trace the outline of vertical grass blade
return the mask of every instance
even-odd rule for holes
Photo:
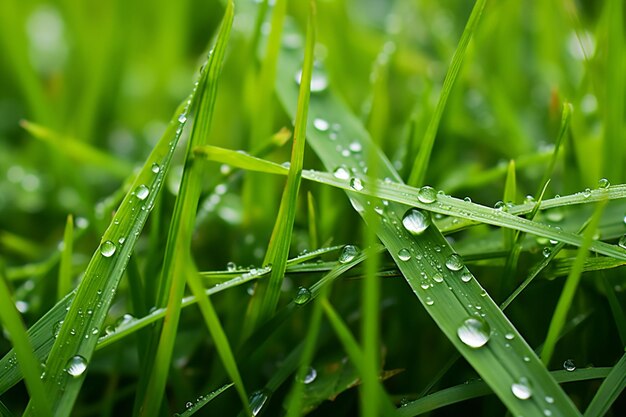
[[[190,246],[198,204],[202,187],[202,166],[194,164],[191,151],[193,147],[206,144],[211,125],[219,77],[232,24],[234,12],[233,2],[229,1],[218,33],[214,50],[210,53],[208,61],[202,71],[191,106],[195,113],[193,126],[187,149],[187,156],[179,193],[177,197],[165,251],[163,267],[156,302],[157,307],[166,307],[166,316],[157,344],[153,340],[148,355],[151,360],[146,360],[148,380],[140,385],[136,404],[140,403],[139,410],[141,416],[156,416],[160,409],[166,384],[177,331],[182,299],[185,287],[185,279],[190,259]]]
[[[17,361],[22,371],[28,391],[30,395],[33,406],[37,411],[37,415],[45,417],[52,416],[50,404],[44,385],[41,379],[42,369],[39,361],[35,355],[24,325],[17,309],[14,304],[13,299],[5,279],[4,273],[0,270],[0,300],[4,300],[0,303],[0,321],[10,335]]]
[[[424,136],[421,141],[419,151],[414,163],[407,183],[414,186],[422,185],[424,182],[433,146],[435,141],[441,118],[451,91],[458,75],[467,51],[468,46],[472,36],[476,30],[482,13],[487,0],[477,0],[466,25],[454,54],[450,65],[448,69],[436,107],[428,125]]]
[[[614,402],[619,396],[626,386],[626,354],[624,354],[608,375],[599,388],[585,412],[583,417],[600,417],[604,416]]]
[[[63,242],[63,248],[60,259],[57,292],[57,299],[60,300],[71,291],[72,265],[74,224],[73,221],[73,217],[70,213],[67,218]]]

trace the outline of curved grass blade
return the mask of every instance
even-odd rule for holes
[[[476,30],[477,26],[486,3],[486,0],[477,0],[473,8],[449,67],[444,80],[440,96],[431,119],[426,130],[425,134],[420,143],[420,147],[407,183],[413,185],[422,185],[424,181],[439,125],[444,110],[449,96],[462,64],[467,51],[467,48],[473,34]]]
[[[449,244],[436,227],[430,226],[416,237],[402,226],[403,215],[410,208],[390,201],[381,215],[368,217],[367,213],[377,206],[383,207],[382,201],[376,198],[367,198],[362,192],[371,186],[362,182],[358,187],[352,187],[348,195],[359,213],[378,222],[378,235],[400,269],[405,278],[424,307],[455,347],[485,380],[512,413],[520,415],[537,415],[547,409],[555,416],[576,416],[580,414],[569,398],[557,384],[525,341],[466,268],[458,260]],[[380,176],[392,182],[400,182],[399,176],[378,148],[373,146],[369,137],[360,123],[335,96],[331,87],[310,97],[310,111],[312,115],[342,126],[335,139],[330,141],[328,133],[309,129],[309,143],[328,170],[353,180],[364,176],[361,160],[368,161],[375,154]],[[290,117],[293,110],[298,93],[290,79],[298,69],[298,56],[302,51],[283,49],[280,59],[277,93]],[[463,336],[464,326],[477,315],[491,330],[484,328],[485,340],[481,336],[480,348]],[[360,144],[359,151],[345,156],[336,151],[337,146],[347,150],[356,140]],[[532,386],[529,395],[520,394],[520,384]],[[444,202],[434,202],[429,205],[442,209]],[[545,396],[555,398],[555,404],[545,402]],[[510,224],[521,225],[513,215]],[[478,208],[465,214],[470,218]],[[419,204],[428,208],[428,204]]]
[[[4,300],[0,305],[0,321],[11,336],[11,340],[16,354],[16,362],[12,366],[19,366],[23,373],[27,389],[30,395],[33,406],[37,409],[38,415],[45,417],[52,416],[50,404],[45,388],[40,378],[42,370],[39,362],[34,353],[24,325],[17,309],[14,304],[12,296],[5,280],[4,274],[0,270],[0,300]]]
[[[229,383],[206,395],[202,396],[182,413],[175,414],[179,417],[186,417],[191,416],[195,414],[203,408],[204,406],[217,397],[235,384]]]
[[[614,402],[619,396],[626,386],[626,354],[624,354],[615,366],[611,370],[601,385],[585,412],[583,417],[602,417],[609,409]]]
[[[48,357],[44,382],[56,416],[66,416],[70,414],[85,377],[87,367],[95,349],[99,333],[131,253],[157,196],[162,188],[164,177],[182,130],[182,125],[176,116],[136,177],[130,192],[125,197],[116,213],[115,218],[104,234],[100,245],[93,256],[86,270],[85,275],[78,288],[62,300],[43,318],[49,323],[50,317],[65,313],[60,307],[69,305],[69,309],[62,319],[60,330]],[[32,405],[28,407],[27,414],[33,415]],[[48,327],[48,332],[53,332],[52,327]]]
[[[189,262],[191,238],[195,224],[197,208],[202,188],[202,167],[189,158],[186,163],[170,227],[156,302],[157,307],[166,307],[166,318],[157,341],[153,339],[145,362],[147,381],[140,383],[135,405],[141,404],[138,411],[143,416],[156,416],[160,409],[166,384],[177,331]],[[192,107],[195,112],[195,118],[187,150],[188,157],[193,147],[205,144],[211,127],[219,77],[233,20],[234,12],[233,2],[229,0],[217,37],[214,51],[210,53],[208,61],[201,73]],[[247,397],[239,372],[235,369],[230,376],[243,402],[247,408]],[[213,315],[208,322],[213,337],[223,341],[215,331],[221,328],[218,318]],[[210,301],[205,297],[202,312],[211,315]],[[229,350],[228,346],[221,344],[220,355]],[[225,362],[227,371],[230,373],[234,370]]]

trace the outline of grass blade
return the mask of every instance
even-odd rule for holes
[[[199,411],[207,404],[214,399],[220,395],[228,389],[233,386],[233,383],[229,383],[206,395],[201,397],[201,399],[188,408],[183,412],[175,415],[182,417],[186,417],[191,416],[195,414]]]
[[[408,184],[415,186],[423,184],[424,182],[429,162],[439,126],[439,124],[449,96],[460,70],[462,64],[465,57],[470,40],[478,25],[482,13],[487,0],[477,0],[474,6],[456,49],[444,80],[440,96],[435,109],[424,136],[420,143],[420,148],[408,180]]]
[[[617,399],[626,386],[626,354],[624,354],[615,366],[611,370],[599,388],[585,412],[583,417],[600,417],[606,414],[615,400]]]
[[[57,299],[62,299],[65,295],[69,293],[71,289],[72,267],[73,243],[74,226],[73,221],[73,215],[68,215],[64,232],[63,247],[61,254],[59,269]]]

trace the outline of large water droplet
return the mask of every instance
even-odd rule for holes
[[[74,377],[78,377],[84,373],[87,367],[87,360],[83,357],[79,355],[75,355],[68,360],[65,367],[68,374]]]
[[[312,73],[310,87],[310,93],[316,93],[324,91],[328,86],[328,79],[325,73],[320,69],[314,67]],[[302,76],[302,70],[299,70],[295,76],[295,80],[299,86],[300,85]]]
[[[609,179],[603,178],[598,181],[598,188],[603,189],[607,189],[610,185]]]
[[[114,243],[110,241],[106,241],[101,244],[100,249],[100,253],[105,257],[109,257],[113,256],[116,251],[116,247]]]
[[[345,245],[339,257],[338,261],[343,264],[351,262],[357,256],[359,252],[358,248],[352,245]]]
[[[254,392],[250,395],[249,402],[251,412],[253,416],[257,416],[260,412],[267,401],[269,397],[269,394],[267,390],[260,390]]]
[[[333,174],[336,178],[346,180],[350,178],[350,174],[348,170],[344,167],[339,167],[334,170]]]
[[[148,196],[150,191],[148,187],[147,186],[142,184],[143,185],[139,185],[135,191],[135,194],[139,200],[145,200]]]
[[[447,268],[452,271],[458,271],[462,269],[464,265],[461,256],[455,253],[452,253],[447,259],[445,263]]]
[[[488,323],[482,319],[477,317],[470,317],[465,320],[457,330],[457,334],[460,340],[469,347],[476,348],[484,346],[488,341],[490,337],[490,327]]]
[[[405,248],[401,249],[400,249],[398,253],[398,258],[402,261],[409,261],[411,258],[411,254],[409,250]]]
[[[415,208],[410,208],[412,209],[407,210],[403,217],[402,222],[406,230],[413,235],[420,235],[430,226],[431,222],[430,214],[427,212],[419,210]]]
[[[512,393],[519,399],[524,400],[529,399],[532,395],[532,390],[527,379],[522,377],[517,382],[512,384],[511,389]]]
[[[436,200],[437,196],[437,193],[435,189],[429,186],[425,186],[420,188],[418,192],[418,200],[423,203],[428,204],[432,203]]]
[[[296,294],[294,298],[294,303],[298,305],[302,305],[307,303],[310,300],[312,295],[309,289],[305,287],[299,287]]]
[[[568,359],[564,361],[563,366],[563,367],[566,371],[571,372],[575,370],[576,368],[576,366],[573,360],[569,359]]]
[[[364,187],[362,182],[361,179],[357,178],[351,178],[350,180],[350,184],[351,188],[357,191],[359,191],[363,190]]]

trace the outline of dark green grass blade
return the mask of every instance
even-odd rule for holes
[[[599,388],[585,412],[583,417],[600,417],[606,414],[615,400],[617,399],[626,386],[626,354],[624,354],[615,366],[611,370]]]
[[[445,77],[439,99],[424,136],[420,143],[420,147],[407,183],[414,186],[423,185],[432,151],[443,112],[447,103],[448,98],[458,75],[464,58],[466,54],[468,45],[478,25],[482,13],[487,0],[477,0],[466,25]]]
[[[409,207],[390,202],[383,213],[378,219],[378,235],[395,261],[418,298],[443,332],[458,350],[487,382],[498,396],[514,414],[535,415],[547,408],[556,416],[575,416],[579,414],[571,401],[559,387],[531,349],[473,277],[467,283],[460,279],[461,272],[448,270],[444,264],[454,251],[435,227],[428,227],[419,237],[414,237],[402,228],[402,216]],[[330,140],[327,133],[309,129],[309,142],[328,170],[344,176],[342,169],[351,177],[364,176],[359,161],[376,155],[379,175],[400,182],[399,177],[387,159],[375,148],[361,125],[336,98],[329,88],[311,96],[310,111],[313,118],[320,117],[331,123],[341,123],[341,130],[335,140]],[[296,102],[297,91],[291,80],[298,67],[298,51],[283,50],[279,67],[278,95],[290,116]],[[479,349],[472,348],[462,341],[457,334],[462,322],[476,314],[484,315],[491,329],[489,341]],[[383,202],[352,192],[348,194],[358,212],[371,210]],[[520,399],[513,392],[514,385],[520,382],[522,378],[527,378],[528,384],[532,385],[532,395],[527,399]],[[359,152],[351,153],[346,157],[336,151],[337,147],[347,149],[356,139],[361,145]],[[406,261],[400,251],[408,249],[412,256]],[[547,404],[545,396],[555,397],[555,405]],[[444,276],[441,284],[433,280],[440,275]],[[504,334],[512,334],[510,342],[505,341]]]
[[[23,322],[17,309],[14,304],[12,296],[5,280],[4,273],[0,270],[0,300],[4,300],[0,303],[0,321],[11,337],[12,344],[14,348],[16,356],[16,363],[12,364],[16,367],[18,363],[22,371],[29,394],[30,394],[33,405],[37,410],[38,415],[46,417],[52,415],[49,399],[43,383],[41,377],[42,370],[39,361],[34,353]],[[0,264],[0,268],[4,266]]]
[[[164,394],[176,337],[185,285],[185,279],[191,257],[190,252],[191,239],[195,224],[197,208],[202,188],[202,167],[194,163],[190,153],[193,147],[206,144],[211,127],[219,77],[232,24],[234,12],[233,2],[229,0],[216,40],[214,50],[210,53],[208,61],[201,73],[194,99],[191,105],[195,113],[193,127],[187,149],[187,157],[179,192],[175,206],[165,251],[163,267],[156,300],[157,307],[166,307],[166,318],[157,341],[152,339],[145,364],[149,369],[145,370],[148,380],[140,383],[136,404],[141,404],[138,411],[143,416],[155,416],[159,412]],[[244,388],[241,383],[236,385],[243,402],[247,402]],[[232,379],[239,383],[241,379],[238,374]]]

